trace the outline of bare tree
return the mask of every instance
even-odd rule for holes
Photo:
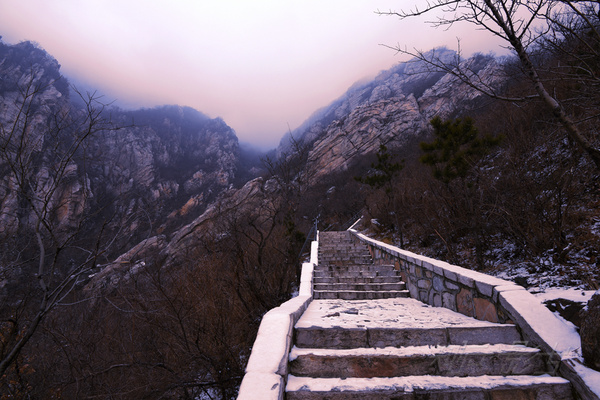
[[[449,62],[436,56],[435,52],[426,53],[417,49],[410,50],[399,45],[392,48],[399,52],[410,55],[437,69],[450,73],[477,90],[494,98],[515,102],[534,99],[540,99],[566,131],[571,139],[592,159],[596,166],[600,169],[600,148],[595,140],[597,133],[591,129],[584,130],[584,122],[599,115],[581,115],[577,108],[569,107],[569,101],[556,92],[550,80],[545,79],[543,64],[536,62],[536,52],[544,43],[569,54],[579,62],[575,65],[571,64],[568,72],[564,67],[560,70],[573,81],[580,81],[584,78],[598,86],[598,61],[596,44],[599,36],[599,24],[597,12],[597,1],[545,0],[434,0],[425,3],[424,7],[398,11],[378,12],[383,15],[392,15],[403,19],[436,13],[436,18],[430,25],[446,28],[458,23],[469,23],[502,39],[518,58],[521,70],[531,89],[529,93],[513,97],[499,91],[490,85],[467,63],[461,63],[460,50],[455,60]]]
[[[4,250],[0,260],[0,275],[10,283],[4,285],[2,296],[4,302],[0,316],[0,376],[5,375],[48,314],[63,302],[78,282],[97,262],[98,257],[105,252],[110,242],[103,241],[103,228],[95,238],[86,237],[86,224],[92,212],[89,200],[91,195],[90,182],[85,169],[86,146],[93,135],[105,129],[113,129],[104,116],[104,106],[94,94],[83,95],[75,91],[84,100],[85,108],[75,111],[66,99],[61,101],[55,88],[56,80],[47,77],[43,68],[34,66],[21,77],[15,91],[6,92],[1,96],[3,112],[0,121],[0,192],[4,196],[0,217],[0,243]]]

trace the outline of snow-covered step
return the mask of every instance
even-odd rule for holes
[[[378,299],[383,299],[405,297],[411,296],[408,290],[388,290],[384,291],[372,290],[314,290],[313,295],[315,299],[334,299],[355,300]]]
[[[344,254],[349,253],[361,255],[364,254],[370,254],[367,247],[363,245],[362,246],[351,243],[340,245],[323,245],[321,244],[318,250],[318,254],[321,256],[326,256],[334,254]]]
[[[352,258],[341,258],[324,260],[320,259],[319,263],[319,267],[324,267],[322,268],[333,266],[338,267],[352,265],[358,265],[362,266],[367,265],[373,265],[372,259],[368,258],[350,257]]]
[[[312,348],[338,348],[422,346],[449,345],[512,344],[522,341],[521,336],[513,324],[500,324],[476,320],[445,308],[429,306],[411,298],[391,298],[374,300],[313,300],[295,326],[295,343],[297,347]]]
[[[544,358],[539,349],[518,345],[495,344],[488,345],[446,346],[422,346],[374,348],[330,349],[309,349],[294,347],[290,354],[290,374],[297,376],[305,376],[323,378],[344,378],[357,377],[362,378],[419,375],[462,376],[503,375],[539,375],[547,372]]]
[[[335,257],[319,258],[319,266],[327,266],[331,265],[336,266],[340,266],[352,264],[355,265],[372,265],[373,263],[371,257],[355,256],[349,257]]]
[[[327,255],[333,252],[346,251],[360,253],[369,253],[367,245],[362,244],[358,244],[350,242],[337,244],[329,244],[321,242],[318,250],[318,254],[323,255]]]
[[[341,274],[348,272],[353,272],[357,271],[370,272],[391,271],[397,274],[398,272],[390,265],[381,265],[369,264],[365,265],[347,264],[342,266],[330,265],[323,266],[319,265],[314,271],[324,271],[333,272]]]
[[[400,277],[397,275],[390,276],[378,276],[364,277],[366,276],[351,277],[339,276],[335,277],[331,276],[323,277],[314,277],[313,280],[314,284],[333,283],[361,284],[366,284],[370,283],[377,284],[392,283],[396,283],[400,281]]]
[[[343,261],[347,261],[355,259],[363,259],[372,262],[372,257],[368,253],[358,253],[342,252],[335,254],[323,255],[319,255],[319,263],[327,262],[343,260]]]
[[[396,276],[397,278],[398,274],[396,270],[388,270],[384,269],[377,271],[361,271],[363,270],[347,271],[340,273],[335,271],[315,270],[313,275],[316,277],[368,277],[374,278],[375,277]]]
[[[371,254],[367,251],[356,252],[345,250],[343,251],[330,251],[326,254],[319,254],[319,259],[350,259],[354,257],[362,257],[372,259]]]
[[[348,399],[375,400],[403,400],[416,399],[439,400],[493,400],[497,399],[536,400],[573,400],[570,382],[562,378],[545,375],[539,376],[520,375],[510,376],[445,377],[441,376],[412,376],[388,378],[311,378],[289,375],[286,388],[286,400],[310,400],[325,399],[329,400]]]
[[[320,241],[318,251],[320,255],[329,254],[333,252],[346,251],[365,253],[369,254],[368,247],[364,244],[349,242],[341,243],[329,244],[321,242]]]
[[[518,343],[521,339],[515,326],[506,324],[497,326],[481,327],[466,326],[427,328],[364,327],[346,328],[300,327],[296,326],[295,335],[295,342],[298,347],[311,348],[321,348],[344,349],[362,347],[372,347],[431,346],[495,344],[509,344]]]
[[[397,281],[401,281],[401,278],[396,271],[383,269],[381,270],[367,270],[363,271],[359,270],[351,271],[347,271],[342,273],[334,271],[330,271],[322,270],[314,271],[315,277],[323,277],[346,278],[359,278],[363,277],[369,279],[380,277],[394,277]]]
[[[314,290],[318,291],[322,290],[337,291],[341,290],[368,291],[380,291],[393,290],[395,291],[406,290],[406,284],[398,279],[394,282],[384,283],[349,283],[343,282],[321,283],[314,283]]]

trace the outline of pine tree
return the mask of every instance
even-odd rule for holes
[[[478,132],[473,120],[469,117],[445,121],[436,116],[430,122],[434,129],[435,139],[431,143],[423,142],[419,145],[425,154],[420,157],[421,162],[432,167],[434,177],[447,184],[456,178],[465,178],[471,169],[479,159],[490,152],[492,148],[498,145],[503,138],[487,134],[482,136]]]

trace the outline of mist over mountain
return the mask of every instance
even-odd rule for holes
[[[186,216],[178,220],[180,231],[171,223],[169,231],[157,230],[155,234],[171,233],[164,239],[152,238],[154,250],[172,262],[180,258],[181,248],[193,248],[195,242],[201,242],[215,235],[228,235],[212,223],[217,214],[214,209],[225,207],[223,201],[237,204],[240,210],[260,210],[270,202],[280,203],[286,185],[293,184],[299,192],[308,190],[301,185],[314,185],[344,173],[354,166],[363,163],[383,144],[399,152],[408,151],[431,130],[429,122],[433,116],[448,117],[465,113],[482,98],[481,94],[445,73],[429,72],[426,64],[413,62],[399,64],[390,70],[379,73],[373,80],[358,82],[336,101],[314,113],[302,126],[284,136],[277,151],[264,154],[248,145],[236,144],[235,152],[215,152],[213,158],[204,153],[205,147],[193,154],[183,154],[182,149],[192,148],[189,144],[170,149],[154,146],[154,158],[144,158],[146,166],[139,171],[152,171],[155,175],[140,175],[131,182],[146,182],[147,187],[157,180],[169,190],[152,200],[152,204],[163,204],[166,199],[177,198],[179,193],[187,193],[180,199],[189,199],[186,189],[191,187],[190,175],[201,169],[209,184],[197,188],[201,194],[194,196],[181,208],[186,212],[172,211],[170,216]],[[134,120],[137,127],[153,126],[151,132],[164,140],[173,134],[164,122],[165,114],[178,121],[177,126],[185,127],[184,120],[178,120],[176,116],[189,115],[185,121],[194,120],[201,124],[218,124],[218,120],[211,120],[194,110],[171,106],[156,109],[132,111],[123,114]],[[492,56],[478,56],[464,62],[486,72],[490,85],[494,83],[493,73],[498,64]],[[233,176],[234,166],[238,166],[236,184],[240,185],[260,175],[267,179],[251,182],[237,193],[236,189],[224,191],[227,180],[215,181],[214,176]],[[198,198],[203,199],[211,193],[222,193],[221,199],[203,213],[203,207],[187,208]],[[434,50],[440,59],[450,61],[457,57],[455,52],[442,48]],[[163,165],[162,158],[169,160],[177,169],[177,175]],[[313,203],[295,199],[299,210]],[[309,177],[305,183],[300,183],[297,178],[303,175]],[[201,143],[208,143],[210,136],[202,136]],[[105,279],[108,273],[104,273],[93,279]],[[348,212],[352,212],[358,206],[353,204]],[[187,140],[184,134],[177,142]],[[116,143],[109,148],[120,149]],[[186,245],[179,244],[183,237]],[[307,213],[316,212],[308,208]],[[220,147],[228,148],[221,142]],[[110,158],[119,157],[114,153]],[[199,162],[210,163],[203,166]]]

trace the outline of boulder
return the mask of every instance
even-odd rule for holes
[[[597,370],[600,370],[600,290],[598,290],[589,301],[586,308],[582,313],[582,317],[580,333],[581,339],[582,353],[585,361],[588,366]]]
[[[568,299],[558,298],[545,301],[544,303],[550,311],[558,313],[561,317],[570,322],[574,324],[577,328],[581,328],[581,321],[583,310],[587,303],[585,301],[579,302],[573,301]]]

